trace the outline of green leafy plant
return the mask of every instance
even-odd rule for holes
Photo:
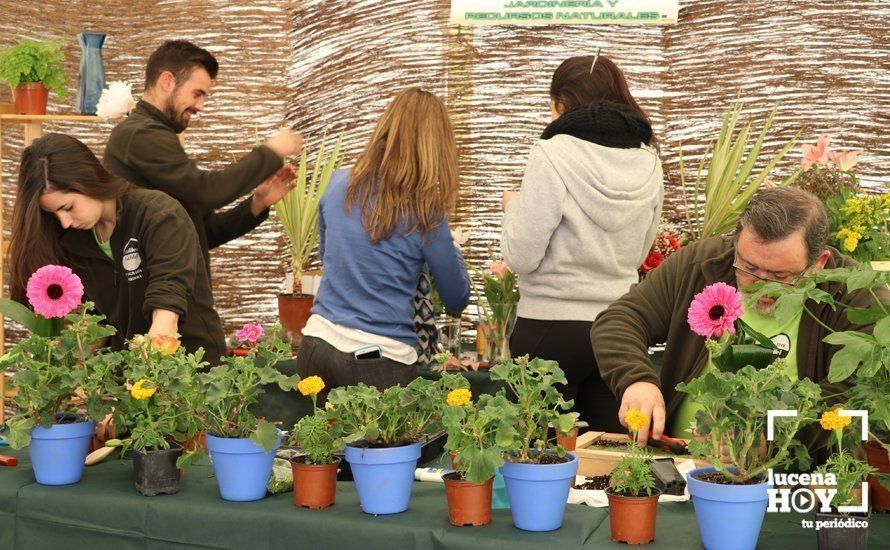
[[[554,454],[559,457],[565,457],[565,450],[553,441],[548,440],[548,429],[553,428],[558,432],[564,433],[569,432],[577,425],[575,417],[571,412],[559,412],[571,409],[573,401],[565,401],[555,385],[567,383],[566,377],[556,361],[550,361],[538,358],[530,360],[528,356],[503,361],[490,368],[491,379],[504,381],[515,398],[518,408],[515,424],[515,432],[509,446],[503,441],[505,449],[513,453],[511,460],[532,464],[551,459],[547,455]]]
[[[820,387],[809,379],[791,380],[784,373],[786,366],[783,358],[762,369],[747,366],[736,372],[710,371],[690,382],[677,384],[677,390],[686,394],[703,408],[696,413],[696,433],[703,438],[690,440],[689,449],[694,456],[710,460],[716,470],[730,480],[738,483],[761,477],[771,468],[778,468],[788,465],[795,459],[802,468],[809,466],[810,458],[805,446],[794,437],[799,429],[815,420],[812,411],[821,398]],[[794,410],[798,414],[791,418],[782,418],[774,423],[774,437],[772,441],[765,441],[768,410]],[[729,465],[721,461],[721,444],[728,449]]]
[[[293,428],[289,438],[289,446],[299,446],[304,455],[303,459],[306,464],[321,465],[331,464],[335,462],[334,454],[345,449],[345,443],[340,432],[342,425],[334,421],[336,417],[333,412],[333,407],[327,410],[317,408],[317,394],[325,387],[321,378],[317,376],[310,376],[300,381],[297,388],[302,395],[311,397],[313,404],[313,413],[302,417]]]
[[[736,133],[736,128],[743,109],[742,103],[735,103],[724,116],[720,134],[702,158],[693,180],[686,172],[682,148],[679,153],[681,181],[687,218],[688,231],[693,240],[726,234],[735,228],[739,217],[761,185],[765,183],[769,174],[793,146],[799,133],[779,150],[755,176],[755,171],[764,141],[774,119],[775,108],[768,116],[761,131],[753,145],[749,149],[748,142],[752,129],[750,121]],[[783,186],[793,182],[804,170],[799,169],[777,185]],[[704,185],[704,213],[700,212],[699,197]]]
[[[296,388],[300,380],[299,375],[286,376],[276,369],[276,364],[291,357],[291,347],[286,343],[275,338],[254,344],[246,356],[231,356],[223,358],[222,363],[197,376],[197,390],[187,405],[199,421],[199,425],[212,435],[224,438],[246,438],[266,451],[272,450],[278,440],[278,428],[264,419],[259,419],[249,410],[264,392],[262,387],[269,384],[276,384],[284,391],[290,391]],[[179,462],[181,467],[192,462],[204,449],[197,449],[181,458]]]
[[[118,387],[115,409],[115,426],[120,430],[125,429],[129,431],[129,437],[115,441],[122,449],[122,453],[129,449],[142,453],[171,448],[171,444],[181,443],[194,436],[198,428],[198,420],[186,404],[194,401],[198,371],[207,364],[202,361],[203,349],[194,354],[186,353],[177,339],[169,336],[140,336],[133,337],[128,350],[122,352],[124,368],[122,375],[128,387],[122,385]]]
[[[649,419],[643,412],[631,408],[625,416],[625,423],[632,434],[628,447],[628,451],[619,461],[613,469],[610,475],[610,489],[617,495],[629,497],[641,497],[645,491],[646,496],[652,496],[652,491],[657,486],[651,468],[653,457],[652,453],[636,444],[637,435],[641,429],[649,424]]]
[[[64,101],[67,95],[67,78],[64,71],[64,56],[62,49],[64,42],[51,40],[40,41],[20,39],[16,44],[0,52],[0,78],[13,89],[17,88],[21,83],[43,83],[46,88],[56,93],[60,100]]]
[[[7,423],[9,429],[8,444],[17,450],[30,444],[30,431],[37,426],[48,428],[54,424],[70,422],[84,410],[88,419],[101,420],[111,411],[109,396],[118,383],[115,374],[121,363],[121,354],[102,348],[91,354],[90,347],[97,346],[107,337],[116,333],[115,328],[100,323],[105,317],[90,314],[93,304],[87,303],[66,316],[66,325],[59,336],[51,338],[33,334],[0,358],[0,373],[12,368],[19,368],[12,380],[12,387],[18,391],[12,401],[18,412]]]
[[[394,447],[416,443],[422,435],[441,429],[441,422],[446,395],[454,389],[469,388],[469,382],[463,376],[445,373],[437,380],[417,378],[404,387],[396,385],[381,392],[375,387],[362,384],[331,389],[326,401],[333,407],[333,416],[347,444],[362,440],[370,447]]]
[[[502,392],[495,396],[484,394],[479,397],[476,403],[472,403],[469,390],[454,390],[446,399],[442,422],[448,434],[445,450],[455,452],[455,465],[464,480],[476,483],[484,483],[495,475],[496,469],[504,464],[503,453],[516,439],[515,421],[518,411],[517,406],[509,401]]]
[[[617,462],[610,475],[611,482],[610,489],[615,493],[621,496],[633,497],[652,496],[652,492],[656,485],[654,476],[651,469],[651,463],[653,459],[652,453],[632,442],[629,446],[627,453]]]
[[[839,195],[826,201],[829,213],[831,244],[860,262],[890,259],[890,193],[861,196],[846,190]]]
[[[303,148],[297,170],[296,186],[280,201],[274,205],[276,213],[284,228],[290,242],[292,259],[291,263],[294,275],[294,293],[300,293],[301,289],[300,284],[302,272],[319,239],[318,224],[318,207],[323,194],[333,174],[340,166],[344,158],[340,150],[343,136],[341,133],[331,151],[327,152],[325,135],[322,139],[311,176],[307,175],[307,148]]]
[[[832,500],[832,507],[858,505],[861,501],[861,494],[857,494],[856,488],[867,479],[868,475],[878,470],[870,466],[865,462],[856,458],[853,454],[843,448],[843,428],[851,423],[852,418],[848,416],[840,416],[837,409],[824,412],[819,422],[824,429],[833,431],[834,438],[837,444],[837,449],[817,472],[826,476],[831,473],[837,482],[834,488],[838,491]]]
[[[890,306],[888,302],[888,285],[890,281],[890,272],[876,271],[867,263],[854,268],[843,268],[824,270],[804,278],[794,287],[772,283],[762,284],[753,296],[776,296],[776,319],[782,324],[801,309],[830,333],[822,341],[842,347],[832,356],[827,379],[833,383],[851,380],[853,385],[846,393],[848,404],[852,408],[869,410],[871,434],[890,450],[890,405],[885,397],[890,394]],[[875,324],[871,334],[858,330],[836,331],[819,321],[807,304],[811,300],[817,303],[824,303],[833,308],[843,307],[847,319],[855,326]],[[848,294],[856,292],[866,294],[871,298],[866,306],[857,306],[838,300],[818,287],[827,282],[839,282],[844,284]]]

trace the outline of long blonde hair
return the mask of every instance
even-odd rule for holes
[[[367,146],[358,159],[351,173],[346,195],[345,208],[348,213],[354,205],[361,208],[363,226],[375,244],[387,238],[403,223],[405,236],[419,229],[423,236],[441,222],[443,218],[452,212],[457,201],[458,177],[457,150],[452,126],[443,102],[435,95],[417,88],[408,88],[398,94],[385,111],[378,123]]]

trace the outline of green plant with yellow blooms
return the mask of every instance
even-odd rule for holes
[[[652,491],[657,486],[651,468],[653,457],[652,453],[636,443],[637,435],[640,430],[649,424],[649,419],[643,412],[631,408],[625,416],[625,424],[632,433],[627,452],[616,464],[610,475],[610,490],[621,496],[630,497],[652,496]]]
[[[320,376],[310,376],[301,380],[297,387],[297,391],[303,395],[311,398],[313,403],[312,413],[304,416],[294,425],[289,437],[288,444],[292,446],[298,446],[304,454],[301,459],[303,463],[314,465],[327,465],[335,462],[334,454],[345,449],[345,443],[340,432],[342,425],[334,422],[333,407],[318,408],[317,396],[326,386]]]
[[[124,369],[121,374],[123,381],[117,388],[114,415],[114,424],[118,433],[129,432],[128,437],[111,441],[107,446],[120,446],[123,452],[130,449],[142,453],[167,449],[181,444],[197,432],[199,424],[198,419],[186,405],[195,399],[198,371],[207,364],[202,361],[203,351],[193,354],[186,353],[179,340],[172,336],[155,335],[149,336],[137,335],[129,342],[128,349],[122,351]]]
[[[461,479],[474,483],[484,483],[494,476],[498,467],[504,464],[504,450],[510,446],[517,435],[514,424],[518,410],[518,406],[506,399],[503,393],[495,395],[482,394],[476,402],[472,402],[472,395],[469,389],[456,389],[448,394],[442,418],[442,423],[447,433],[447,441],[444,449],[455,453],[455,466],[461,475]]]

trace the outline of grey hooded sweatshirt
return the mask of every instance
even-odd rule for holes
[[[501,249],[506,263],[518,276],[521,296],[517,316],[531,319],[593,321],[597,315],[626,292],[638,279],[638,267],[644,262],[656,233],[663,203],[663,174],[660,160],[653,148],[645,145],[629,149],[607,147],[563,134],[536,143],[532,148],[518,197],[506,205],[501,240]]]

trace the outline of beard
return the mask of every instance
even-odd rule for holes
[[[196,114],[198,110],[190,109],[184,109],[178,112],[174,104],[172,96],[166,102],[163,112],[176,133],[180,133],[186,130],[190,121],[191,115]]]
[[[742,295],[743,305],[745,310],[752,308],[759,314],[765,317],[774,317],[776,308],[776,299],[765,297],[758,300],[753,300],[753,293],[739,290]],[[742,289],[743,285],[737,279],[735,288]]]

